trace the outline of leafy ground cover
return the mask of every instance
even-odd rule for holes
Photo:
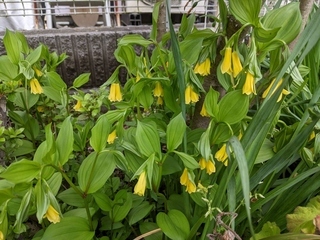
[[[320,32],[316,30],[320,23],[320,10],[315,7],[294,48],[290,51],[288,44],[298,36],[302,22],[298,3],[293,3],[268,11],[264,16],[260,16],[261,1],[230,1],[228,7],[223,1],[219,1],[220,16],[216,20],[217,30],[195,28],[195,15],[184,16],[177,33],[172,28],[157,42],[157,20],[160,4],[154,5],[153,26],[149,39],[136,35],[128,35],[119,40],[115,54],[119,66],[108,80],[97,89],[86,91],[82,88],[91,79],[88,72],[74,79],[72,86],[67,86],[55,69],[67,56],[53,52],[44,45],[31,49],[22,33],[7,31],[3,40],[8,55],[0,56],[1,94],[6,97],[10,125],[0,127],[0,145],[3,155],[0,177],[0,239],[14,239],[20,237],[27,239],[163,239],[319,239],[319,183],[320,173],[319,160],[320,146],[319,123],[320,115],[318,105],[320,95],[319,74],[320,46]],[[118,76],[120,68],[126,68],[127,78],[125,85],[120,84]],[[238,27],[230,34],[231,17]],[[198,128],[199,115],[207,125]]]

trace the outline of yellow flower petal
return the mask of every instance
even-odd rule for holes
[[[32,95],[33,94],[39,94],[43,93],[43,90],[39,82],[36,78],[34,78],[30,80],[30,86]]]
[[[228,162],[226,160],[228,157],[226,149],[226,144],[222,144],[224,145],[216,152],[215,157],[218,161],[223,162],[226,167],[228,164]]]
[[[185,168],[180,178],[180,184],[183,185],[187,186],[187,184],[189,180],[188,176],[188,172],[187,168]]]
[[[160,82],[156,82],[155,87],[153,93],[154,96],[157,97],[162,97],[163,95],[163,90],[162,86]]]
[[[108,144],[113,144],[115,139],[116,139],[117,135],[116,134],[116,130],[115,130],[108,135],[108,139],[107,140]]]
[[[189,180],[186,187],[186,191],[190,194],[196,192],[196,186],[193,182]]]
[[[139,74],[137,72],[136,78],[136,82],[138,82],[141,78]]]
[[[242,70],[242,66],[238,53],[235,51],[233,51],[232,53],[232,57],[233,73],[233,77],[236,77]]]
[[[44,106],[37,106],[37,111],[40,112],[44,112],[45,108]]]
[[[201,158],[199,161],[200,169],[202,170],[206,168],[207,162],[204,158]]]
[[[37,77],[41,77],[43,74],[41,71],[34,66],[33,68],[35,72]]]
[[[191,100],[191,86],[187,86],[185,92],[185,102],[186,104],[190,104]]]
[[[193,103],[195,103],[199,101],[199,95],[191,89],[191,96],[190,96],[192,104]]]
[[[81,101],[79,100],[78,99],[76,105],[72,108],[76,111],[79,111],[81,109],[82,105]]]
[[[215,164],[210,160],[207,161],[206,170],[207,174],[211,175],[212,173],[216,172]]]
[[[5,240],[5,239],[4,235],[2,231],[0,231],[0,240]]]
[[[157,100],[157,105],[163,105],[163,101],[162,97],[158,97]]]
[[[46,218],[51,222],[55,224],[59,222],[60,222],[60,218],[59,214],[56,210],[52,205],[49,205],[49,206],[46,213],[43,218]]]
[[[200,115],[204,117],[210,117],[210,116],[207,111],[205,107],[205,105],[204,103],[200,112]]]
[[[145,191],[146,187],[146,182],[147,178],[146,173],[144,170],[140,175],[137,183],[134,188],[134,194],[136,194],[140,196],[144,196]]]
[[[265,91],[263,92],[262,97],[262,98],[266,98],[275,82],[276,79],[273,79],[273,80]],[[281,100],[283,96],[283,95],[287,95],[291,93],[285,89],[283,89],[279,96],[277,100],[277,102],[281,101]],[[280,79],[276,86],[271,94],[271,95],[274,94],[275,91],[279,88],[282,83],[283,79]]]
[[[243,86],[242,93],[245,94],[250,95],[251,93],[256,94],[255,84],[255,80],[253,75],[249,72],[247,72],[245,83]]]
[[[225,52],[224,58],[222,63],[221,66],[221,71],[223,74],[228,72],[232,72],[231,63],[231,57],[232,49],[230,47],[226,47]]]
[[[112,83],[110,87],[110,90],[108,98],[111,102],[115,102],[118,101],[118,102],[122,100],[122,96],[120,88],[120,84],[118,83]]]
[[[194,72],[201,75],[202,76],[206,76],[210,74],[210,64],[211,66],[210,60],[208,57],[205,61],[199,64],[200,63],[197,63],[194,69]]]

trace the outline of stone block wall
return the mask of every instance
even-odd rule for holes
[[[120,27],[112,28],[108,27],[88,28],[66,28],[42,30],[30,31],[25,31],[23,32],[32,48],[36,48],[40,43],[42,43],[48,46],[50,51],[55,51],[59,54],[66,52],[68,58],[59,66],[58,71],[64,81],[69,85],[71,85],[74,79],[82,73],[90,72],[91,74],[90,82],[85,85],[86,88],[97,87],[104,83],[111,75],[118,65],[118,63],[114,56],[114,52],[117,47],[117,41],[123,36],[127,34],[140,34],[147,38],[151,30],[150,26],[135,27]],[[6,54],[2,40],[5,32],[0,32],[0,55]],[[120,75],[120,81],[125,83],[125,73],[123,70]]]

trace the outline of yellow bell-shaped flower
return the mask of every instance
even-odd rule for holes
[[[200,169],[203,170],[206,168],[207,162],[206,164],[207,161],[203,158],[202,157],[199,161]]]
[[[143,171],[140,175],[138,181],[135,186],[134,189],[134,194],[136,194],[140,196],[144,196],[145,191],[146,187],[147,178],[146,173],[146,171]]]
[[[242,93],[245,94],[249,95],[253,93],[254,94],[256,94],[255,81],[254,76],[248,71],[246,75],[246,76],[245,82],[242,89]]]
[[[207,111],[204,103],[202,106],[201,112],[200,110],[200,115],[204,117],[210,117],[210,116]]]
[[[115,102],[118,101],[118,102],[122,100],[122,96],[120,88],[120,84],[118,83],[112,83],[110,87],[110,90],[108,98],[111,102]]]
[[[188,172],[187,168],[185,168],[181,176],[180,177],[180,183],[181,185],[185,185],[186,186],[188,182],[189,178],[188,177]]]
[[[189,85],[186,87],[185,94],[185,103],[187,104],[194,103],[199,101],[199,95],[192,89],[191,85]]]
[[[155,85],[155,87],[153,91],[154,98],[155,97],[162,97],[164,93],[163,94],[163,89],[161,83],[157,81]]]
[[[82,108],[82,104],[80,100],[77,100],[77,102],[75,106],[72,108],[76,111],[78,111]]]
[[[263,91],[262,98],[266,98],[266,97],[271,89],[276,79],[275,78],[264,92]],[[287,95],[291,93],[285,89],[283,89],[277,100],[277,102],[281,101],[281,100],[283,96],[283,95]],[[274,93],[279,87],[282,83],[283,79],[280,79],[280,80],[277,84],[271,95],[274,94]]]
[[[210,160],[208,160],[206,164],[206,170],[207,174],[211,175],[212,173],[216,172],[216,168],[214,163]]]
[[[222,64],[221,65],[221,71],[224,75],[224,73],[228,73],[228,74],[232,73],[232,64],[231,60],[232,56],[231,57],[232,53],[232,48],[228,47],[226,47],[225,52],[225,53]]]
[[[36,78],[34,78],[30,80],[30,86],[32,95],[33,94],[39,94],[43,93],[43,90],[39,82]]]
[[[59,214],[56,210],[52,205],[49,205],[49,206],[46,213],[43,218],[46,218],[51,222],[55,224],[59,222],[60,222],[60,218]]]
[[[115,130],[108,135],[107,143],[109,144],[113,144],[117,136],[116,134],[116,130]]]
[[[238,53],[235,51],[233,51],[232,54],[232,62],[233,70],[232,74],[233,72],[233,77],[239,76],[238,75],[242,70],[242,66]]]
[[[226,149],[226,144],[223,144],[221,148],[216,152],[215,157],[218,161],[223,162],[226,167],[228,164],[228,159],[227,161],[228,155]]]
[[[163,105],[163,101],[162,97],[158,97],[157,100],[157,105]]]
[[[206,76],[210,74],[210,67],[211,65],[210,60],[209,58],[205,58],[207,59],[203,62],[199,64],[200,63],[197,63],[194,69],[194,72],[202,76]]]
[[[0,240],[5,240],[5,239],[4,235],[2,231],[0,231]]]
[[[186,187],[186,191],[190,194],[196,192],[196,185],[193,183],[194,182],[189,180]]]

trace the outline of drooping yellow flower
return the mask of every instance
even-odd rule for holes
[[[221,65],[221,71],[224,75],[224,73],[228,73],[228,74],[232,73],[232,64],[231,60],[232,50],[230,47],[226,47],[225,52],[225,53],[223,61]]]
[[[43,93],[43,90],[39,82],[36,78],[34,78],[30,80],[30,86],[32,95],[33,94],[39,94]]]
[[[316,136],[314,131],[312,131],[309,137],[308,141],[310,141],[316,137],[314,136]]]
[[[163,95],[163,89],[161,83],[157,81],[155,85],[155,87],[153,91],[153,95],[156,97],[162,97]]]
[[[110,90],[108,98],[111,102],[119,101],[118,102],[122,100],[122,96],[120,88],[120,84],[118,83],[112,83],[110,87]]]
[[[138,181],[135,186],[134,189],[134,194],[136,194],[140,196],[144,196],[145,191],[146,187],[147,176],[146,175],[146,171],[143,171],[140,175]]]
[[[186,186],[186,191],[190,194],[196,192],[196,186],[193,181],[191,181],[189,180]]]
[[[188,176],[188,172],[187,168],[185,168],[180,178],[180,183],[181,185],[185,185],[186,186],[189,180]]]
[[[41,77],[43,74],[39,69],[34,66],[33,68],[35,72],[37,77]]]
[[[194,103],[199,101],[199,95],[194,91],[190,85],[188,85],[185,91],[185,103],[187,104]]]
[[[108,139],[107,140],[108,144],[113,144],[117,136],[116,134],[116,130],[115,130],[108,135]]]
[[[266,97],[271,89],[276,79],[275,78],[264,92],[263,91],[262,98],[266,98]],[[285,89],[283,89],[279,96],[277,100],[277,102],[281,101],[281,100],[283,96],[283,95],[287,95],[291,93]],[[274,93],[279,87],[282,83],[283,79],[279,79],[281,80],[278,82],[271,95],[274,94]]]
[[[210,160],[208,160],[206,164],[206,170],[207,174],[211,175],[212,173],[216,172],[215,164]]]
[[[46,213],[43,218],[46,218],[51,222],[55,224],[59,222],[60,222],[60,218],[59,214],[56,210],[52,205],[49,205],[49,206]]]
[[[138,82],[141,78],[139,74],[137,72],[136,78],[136,82]]]
[[[242,66],[238,53],[235,51],[233,51],[232,54],[232,59],[233,73],[233,77],[239,76],[238,75],[242,70]]]
[[[227,159],[228,157],[226,149],[226,144],[222,144],[224,145],[216,152],[215,157],[218,161],[223,162],[226,167],[228,165],[228,161]]]
[[[245,94],[249,95],[253,93],[254,94],[256,94],[255,81],[254,76],[248,71],[246,75],[246,79],[242,89],[242,93]]]
[[[37,106],[37,111],[40,112],[44,112],[45,109],[44,106]]]
[[[208,57],[204,62],[200,63],[197,63],[194,69],[194,72],[202,76],[206,76],[210,74],[210,64],[211,66],[210,60]]]
[[[200,115],[204,117],[210,117],[210,116],[207,111],[205,107],[205,103],[204,105],[203,103],[202,108],[200,112]]]
[[[2,231],[0,231],[0,240],[5,240],[5,239],[4,235]]]
[[[207,162],[204,158],[201,158],[199,161],[200,169],[203,170],[206,168]]]
[[[162,97],[158,97],[157,100],[157,105],[163,105],[163,101]]]
[[[75,106],[72,108],[76,111],[78,111],[82,108],[82,104],[80,100],[77,100],[77,102]]]

